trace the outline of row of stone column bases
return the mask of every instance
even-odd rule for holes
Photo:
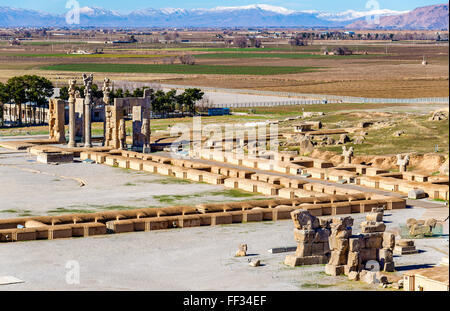
[[[102,234],[165,229],[237,223],[257,221],[273,221],[290,218],[290,213],[297,209],[305,209],[316,216],[370,212],[375,207],[385,207],[389,209],[406,208],[406,200],[334,187],[321,188],[330,193],[308,193],[308,197],[293,199],[278,199],[217,204],[202,204],[195,207],[171,207],[151,209],[141,209],[130,211],[118,211],[88,214],[83,214],[49,217],[36,217],[7,220],[0,220],[0,240],[5,242],[41,239],[50,239],[97,235]],[[277,188],[282,186],[244,178],[251,177],[254,173],[249,171],[233,169],[219,166],[213,166],[191,161],[180,160],[134,152],[117,150],[110,153],[102,152],[85,151],[80,153],[81,159],[90,159],[103,164],[138,170],[189,179],[194,181],[228,185],[228,180],[233,181],[230,185],[233,189],[236,182],[245,189],[248,184],[253,186],[248,190],[274,195],[278,194],[267,190]],[[283,178],[283,184],[290,187],[297,186],[299,190],[305,185],[313,184],[293,179]],[[228,176],[221,175],[212,172],[219,172]],[[209,173],[200,169],[209,169]],[[135,156],[141,158],[131,158]]]

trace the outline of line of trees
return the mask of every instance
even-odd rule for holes
[[[5,105],[14,103],[17,107],[19,112],[17,121],[19,126],[23,124],[21,109],[23,104],[30,103],[33,105],[33,109],[46,107],[48,104],[48,98],[53,95],[54,89],[52,82],[44,77],[33,75],[25,75],[23,76],[18,76],[10,78],[6,83],[7,84],[0,83],[0,124],[3,125],[4,121],[3,117],[4,115]],[[37,123],[35,119],[33,123]]]
[[[429,40],[444,41],[448,40],[448,34],[437,32],[438,33],[420,32],[409,32],[387,33],[386,32],[380,33],[375,32],[361,33],[357,33],[350,31],[343,32],[341,31],[325,31],[323,32],[298,32],[292,35],[290,42],[291,45],[309,45],[314,40],[387,40],[391,41],[408,40]],[[306,44],[298,44],[303,42]]]
[[[143,97],[144,93],[144,89],[149,89],[150,97],[152,104],[152,108],[153,112],[161,114],[170,113],[177,111],[184,113],[189,113],[196,114],[196,102],[197,102],[203,99],[204,93],[199,89],[195,88],[187,89],[182,93],[177,95],[177,91],[173,89],[167,92],[151,89],[145,87],[143,88],[137,88],[132,91],[128,90],[129,89],[124,90],[121,88],[114,90],[110,93],[110,98],[112,102],[115,98],[138,97]],[[103,97],[103,93],[96,84],[92,84],[92,91],[93,97],[99,99]],[[66,85],[60,89],[60,99],[68,100],[69,96],[68,91],[68,87]],[[79,87],[76,87],[82,97],[84,93],[84,86]]]

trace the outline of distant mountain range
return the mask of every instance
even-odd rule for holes
[[[354,29],[378,28],[399,29],[448,29],[449,17],[448,4],[436,5],[418,8],[410,12],[389,10],[367,11],[357,11],[349,10],[344,12],[332,13],[313,11],[295,11],[280,7],[261,4],[235,7],[219,7],[211,9],[144,9],[125,14],[97,7],[84,7],[80,9],[80,27],[221,27],[344,27]],[[78,27],[78,25],[67,25],[64,14],[58,15],[31,10],[7,7],[0,7],[0,27],[58,27],[69,26]],[[376,14],[380,16],[380,25],[367,25],[366,16],[372,16]]]
[[[413,11],[398,15],[386,16],[380,17],[380,22],[378,25],[379,28],[392,29],[449,29],[449,4],[441,4],[439,5],[435,5],[417,8]],[[346,26],[347,28],[354,29],[369,29],[374,27],[368,24],[365,19],[361,19]]]

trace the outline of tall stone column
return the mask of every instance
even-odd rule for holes
[[[111,87],[111,81],[109,78],[105,78],[102,90],[103,92],[104,112],[103,133],[103,146],[106,146],[108,132],[107,125],[107,106],[111,106],[111,102],[110,95],[112,90]]]
[[[75,90],[76,80],[72,80],[70,81],[69,82],[69,141],[68,146],[72,148],[76,146],[76,141],[75,143],[76,135],[75,114],[75,100],[76,102],[75,96],[76,88]]]
[[[84,122],[85,129],[84,127],[85,133],[85,143],[83,147],[88,148],[92,147],[91,138],[91,104],[93,76],[92,73],[89,77],[85,74],[84,73],[83,77],[85,88],[84,92],[85,94],[84,106],[84,110],[85,124]]]

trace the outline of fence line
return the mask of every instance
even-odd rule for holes
[[[204,91],[213,92],[234,93],[250,95],[258,95],[273,96],[291,98],[323,101],[325,100],[329,103],[376,103],[397,104],[432,103],[449,104],[449,97],[410,98],[372,98],[318,94],[283,92],[268,91],[244,89],[231,89],[211,87],[190,86],[186,85],[160,84],[138,82],[120,81],[115,81],[115,86],[118,87],[128,88],[130,89],[139,87],[164,88],[180,89],[193,88],[198,88]],[[235,107],[236,103],[227,103],[227,107]],[[265,104],[253,103],[254,107],[258,107]],[[226,107],[222,104],[216,104],[213,106],[222,107]],[[245,105],[248,103],[237,103],[239,105]],[[273,104],[274,106],[278,106],[277,104]],[[276,103],[279,101],[273,101]]]

